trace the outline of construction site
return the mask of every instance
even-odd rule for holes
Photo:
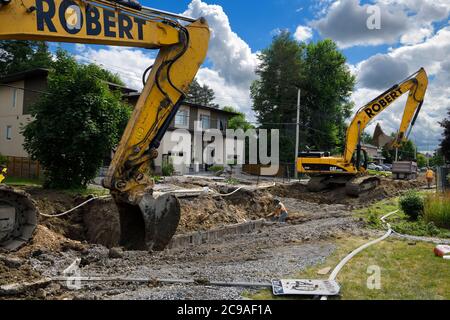
[[[40,299],[241,299],[262,289],[249,284],[270,282],[274,278],[291,277],[302,270],[322,264],[330,256],[336,253],[338,239],[350,238],[367,239],[376,237],[384,231],[371,229],[365,220],[357,216],[356,210],[367,208],[374,203],[400,195],[410,189],[419,189],[425,186],[424,178],[414,181],[395,181],[383,178],[381,185],[371,192],[358,198],[348,197],[342,189],[310,193],[301,181],[288,183],[265,181],[257,184],[249,179],[242,179],[241,184],[231,186],[217,179],[191,178],[173,178],[159,186],[176,190],[181,204],[181,218],[177,231],[166,249],[160,252],[138,251],[128,251],[119,247],[120,230],[118,212],[111,198],[97,200],[69,214],[58,217],[41,216],[33,240],[15,253],[1,253],[0,291],[3,298]],[[41,214],[54,215],[70,209],[87,200],[89,196],[74,196],[63,192],[49,191],[36,187],[20,187],[35,200]],[[78,261],[80,277],[92,277],[100,280],[84,281],[78,290],[67,288],[67,281],[57,281],[68,267]],[[290,211],[286,224],[273,223],[269,217],[276,207],[275,199],[280,199]],[[214,286],[210,282],[230,283],[230,285]],[[245,283],[241,287],[232,283]]]
[[[419,36],[406,33],[394,39],[375,39],[391,11],[400,10],[397,16],[409,19],[412,11],[419,17],[427,16],[418,8],[394,6],[380,17],[370,9],[391,5],[374,1],[374,5],[359,0],[329,1],[291,10],[302,16],[303,23],[284,28],[280,21],[253,50],[232,28],[227,14],[233,7],[201,0],[168,4],[176,13],[149,7],[135,0],[0,0],[0,128],[0,180],[0,300],[266,300],[289,299],[326,300],[450,300],[450,113],[448,96],[448,62],[437,56],[426,60],[419,44],[432,42],[450,30],[444,21],[450,16],[450,5],[424,0],[436,12],[447,13],[424,23]],[[355,27],[339,35],[339,23],[351,9],[355,11]],[[395,43],[398,47],[381,48],[366,59],[351,49]],[[357,27],[365,36],[346,37]],[[440,26],[440,31],[422,34],[430,26]]]

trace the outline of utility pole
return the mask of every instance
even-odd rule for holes
[[[299,142],[300,116],[301,93],[301,89],[298,89],[297,111],[296,130],[296,135],[295,154],[295,160],[294,165],[295,179],[298,179],[297,162],[298,155],[299,151]]]

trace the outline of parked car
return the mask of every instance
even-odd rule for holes
[[[389,166],[385,164],[381,164],[379,165],[383,170],[384,171],[391,171],[392,167],[393,166]]]
[[[369,163],[371,164],[368,164],[368,169],[370,170],[383,171],[383,168],[380,166],[373,163]]]

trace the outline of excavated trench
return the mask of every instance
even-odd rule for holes
[[[345,188],[340,188],[314,193],[308,192],[305,186],[299,183],[280,185],[261,190],[242,189],[228,197],[213,196],[209,194],[196,197],[180,198],[181,217],[176,236],[229,228],[229,226],[243,224],[265,218],[275,210],[274,198],[280,198],[285,202],[290,214],[289,220],[293,223],[299,223],[316,217],[317,210],[323,212],[346,211],[356,208],[366,206],[372,202],[399,195],[406,190],[421,187],[423,181],[394,181],[390,179],[383,178],[379,187],[372,191],[362,195],[358,198],[350,197],[345,194]],[[37,228],[37,234],[45,228],[59,236],[72,240],[96,244],[101,244],[109,248],[118,246],[119,242],[120,227],[118,211],[112,199],[98,199],[69,215],[56,218],[40,217],[41,228]],[[32,188],[25,189],[36,201],[41,212],[48,214],[53,214],[64,211],[86,200],[86,197],[72,196],[62,192]],[[233,191],[237,187],[224,185],[214,187],[218,193],[225,194]],[[337,208],[334,211],[329,208]]]

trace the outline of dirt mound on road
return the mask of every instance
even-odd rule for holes
[[[282,197],[294,198],[298,199],[321,204],[341,204],[350,205],[356,207],[361,207],[366,206],[372,202],[381,200],[390,197],[398,196],[407,190],[419,188],[424,184],[422,180],[410,180],[412,181],[394,180],[387,178],[381,177],[381,184],[373,190],[362,194],[358,197],[352,197],[347,195],[344,186],[337,187],[319,192],[309,192],[305,185],[298,183],[287,185],[277,185],[267,190],[275,196]]]

